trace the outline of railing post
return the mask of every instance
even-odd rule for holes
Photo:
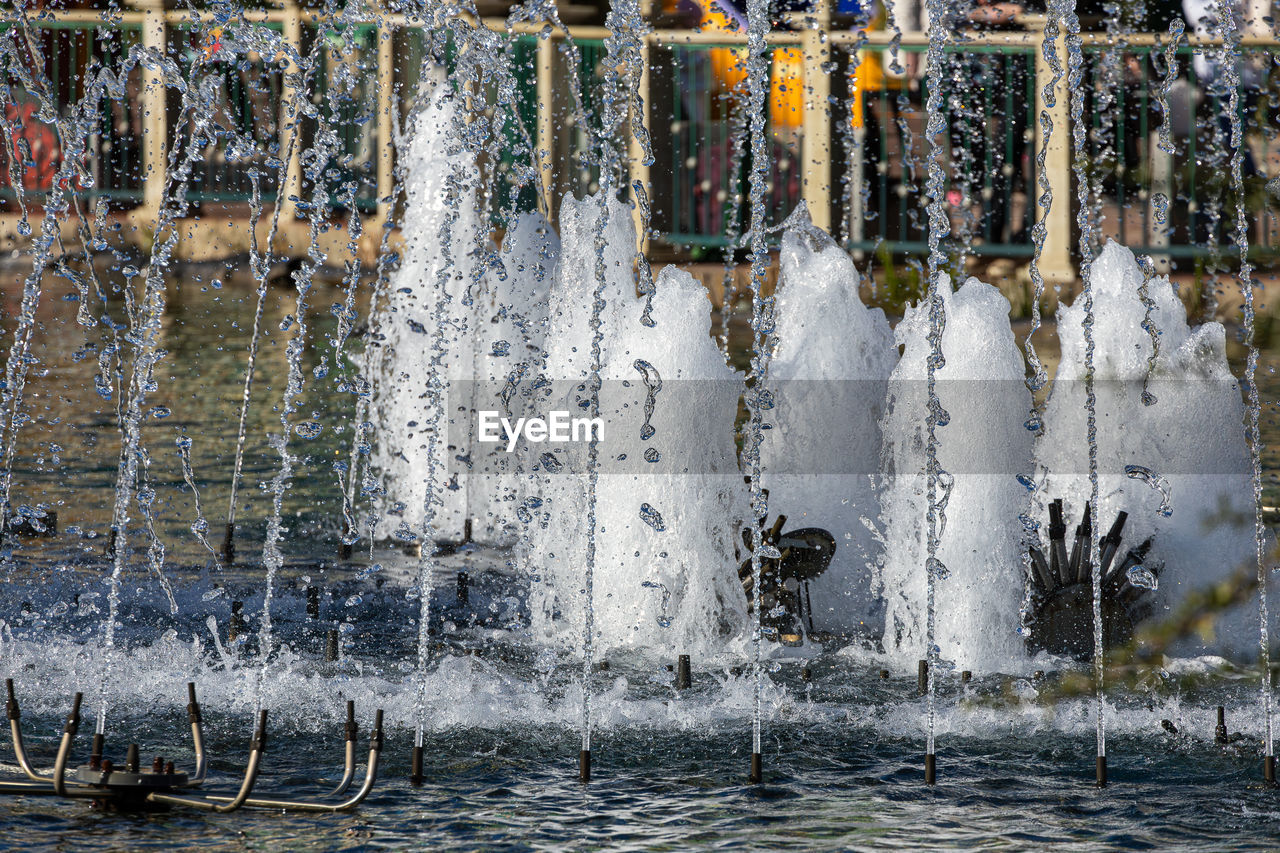
[[[1054,101],[1052,106],[1046,105],[1043,92],[1054,74],[1044,58],[1045,27],[1046,19],[1044,15],[1027,15],[1024,19],[1027,26],[1034,32],[1039,34],[1035,65],[1036,133],[1036,151],[1045,150],[1045,174],[1052,192],[1053,203],[1047,217],[1037,202],[1034,209],[1037,222],[1044,220],[1047,227],[1045,242],[1039,260],[1039,270],[1047,285],[1074,283],[1076,276],[1071,257],[1072,215],[1071,123],[1067,82],[1065,73],[1053,89]],[[1065,69],[1067,61],[1065,39],[1061,24],[1055,47],[1060,62]],[[1052,123],[1052,133],[1048,140],[1044,139],[1039,119],[1042,111],[1047,111]],[[1038,199],[1041,193],[1037,177],[1033,198]]]
[[[828,36],[830,20],[830,0],[814,0],[813,9],[801,34],[804,87],[802,135],[803,179],[802,194],[814,225],[831,233],[831,149],[830,76],[826,69],[830,56]]]
[[[142,72],[144,77],[142,97],[143,115],[142,127],[143,157],[141,173],[143,194],[141,215],[152,220],[156,219],[163,205],[167,167],[167,142],[168,124],[166,88],[159,69],[147,66]],[[143,11],[144,17],[141,34],[142,46],[163,57],[167,50],[167,31],[164,12],[165,0],[130,0],[131,5]]]
[[[554,87],[553,83],[555,46],[553,37],[539,37],[537,47],[536,87],[537,92],[536,147],[536,160],[540,178],[540,203],[543,214],[550,223],[554,221],[554,203],[552,142],[554,111],[553,97]]]
[[[640,49],[640,68],[638,84],[638,91],[642,101],[641,115],[636,115],[633,111],[630,116],[629,161],[632,185],[632,197],[636,197],[634,186],[639,182],[651,204],[652,199],[650,169],[646,162],[644,149],[635,131],[637,127],[650,128],[650,60],[651,42],[647,36]],[[649,228],[648,217],[643,214],[637,199],[633,212],[638,251],[646,257],[649,249]]]
[[[394,116],[394,50],[393,29],[385,13],[380,10],[377,21],[377,116],[378,158],[376,176],[378,230],[379,236],[388,227],[394,213],[395,194],[394,165],[395,161]]]
[[[298,97],[305,97],[305,93],[300,93],[292,83],[301,68],[290,58],[284,71],[279,132],[280,157],[288,157],[284,183],[280,188],[277,199],[277,205],[281,205],[281,216],[284,223],[290,223],[296,216],[296,203],[292,200],[300,196],[302,184],[302,172],[300,144],[295,144],[295,139],[300,132],[301,114],[298,102]],[[302,46],[302,11],[296,0],[282,0],[281,4],[283,15],[283,38],[297,56],[301,56]]]

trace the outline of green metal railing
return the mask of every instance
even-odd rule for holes
[[[186,199],[198,204],[243,203],[252,198],[252,171],[259,175],[260,192],[264,203],[274,203],[279,189],[279,170],[270,166],[273,154],[279,155],[279,112],[283,89],[282,72],[277,63],[260,58],[236,57],[234,61],[223,60],[216,54],[207,59],[196,27],[188,21],[168,29],[168,52],[179,64],[186,79],[196,84],[209,77],[213,77],[216,102],[213,116],[192,117],[189,121],[212,120],[217,140],[205,149],[201,160],[193,172]],[[170,93],[167,104],[171,119],[168,123],[167,151],[176,143],[186,144],[189,128],[179,128],[176,123],[181,98],[177,93]],[[256,25],[280,32],[280,25],[265,22]],[[233,145],[232,140],[237,138],[250,144]]]
[[[1170,95],[1176,155],[1160,152],[1154,142],[1163,118],[1155,93],[1163,47],[1142,45],[1115,50],[1113,60],[1105,47],[1085,49],[1089,123],[1087,158],[1101,213],[1100,233],[1139,251],[1177,259],[1231,254],[1235,204],[1225,180],[1230,156],[1224,144],[1226,95],[1207,93],[1192,60],[1204,50],[1183,45],[1177,51],[1181,79]],[[965,45],[948,47],[946,153],[953,240],[971,236],[973,253],[1024,258],[1032,253],[1031,228],[1036,219],[1035,47]],[[876,55],[886,68],[891,62],[886,45],[864,45],[856,52],[841,52],[834,77],[844,88],[834,87],[832,182],[841,188],[833,218],[848,249],[919,253],[927,247],[923,217],[924,103],[928,85],[908,93],[898,80],[862,92],[863,132],[856,132],[850,74],[857,56]],[[685,76],[672,75],[673,105],[669,154],[669,190],[656,192],[656,225],[670,243],[707,248],[725,246],[729,229],[711,194],[745,193],[744,174],[729,175],[725,151],[731,144],[730,94],[717,92],[700,70],[715,45],[695,45],[671,50]],[[1252,47],[1243,50],[1244,67],[1252,72],[1240,97],[1246,144],[1256,171],[1247,170],[1246,208],[1251,219],[1251,253],[1267,258],[1275,251],[1275,211],[1260,186],[1274,152],[1268,106],[1275,101],[1274,48]],[[1118,62],[1122,70],[1108,110],[1092,109],[1101,99],[1105,61]],[[776,167],[770,219],[783,219],[798,200],[794,191],[778,193]],[[1159,192],[1170,200],[1166,228],[1157,227],[1152,200]],[[784,168],[796,155],[775,146],[775,166]],[[1059,195],[1053,203],[1074,205],[1074,198]],[[903,46],[900,54],[923,51],[919,46]]]
[[[379,150],[375,120],[375,96],[377,75],[376,54],[377,27],[370,25],[355,25],[338,30],[328,26],[307,29],[311,39],[324,38],[328,44],[318,59],[314,82],[318,105],[329,127],[338,134],[340,146],[338,161],[328,169],[325,177],[331,203],[337,204],[350,185],[354,190],[354,205],[360,211],[371,212],[377,209],[376,164]],[[343,85],[335,85],[341,74]]]
[[[16,49],[31,60],[28,70],[39,86],[45,87],[55,103],[65,107],[80,101],[85,95],[86,70],[95,66],[113,67],[140,39],[140,26],[124,24],[111,28],[44,19],[31,29],[37,57],[33,55],[13,24],[0,20],[0,38],[14,39]],[[140,127],[134,116],[138,108],[130,101],[106,97],[99,105],[100,122],[88,138],[89,171],[94,183],[84,193],[132,204],[141,196]],[[1,105],[16,137],[43,138],[42,144],[27,146],[28,162],[14,171],[25,191],[38,196],[52,189],[50,178],[60,165],[62,152],[55,127],[40,121],[32,114],[37,95],[25,90],[20,79],[7,79],[11,101]],[[0,145],[0,204],[15,197],[7,155],[8,145]],[[140,86],[141,74],[136,70],[130,74],[127,85],[131,92]]]
[[[1161,152],[1155,143],[1165,118],[1156,94],[1164,68],[1163,47],[1135,46],[1116,51],[1112,62],[1120,66],[1124,84],[1116,88],[1109,133],[1103,112],[1095,110],[1091,118],[1091,165],[1104,190],[1102,232],[1140,251],[1176,258],[1207,258],[1234,254],[1235,198],[1229,184],[1230,155],[1228,94],[1198,75],[1194,59],[1206,51],[1184,45],[1177,48],[1178,80],[1168,96],[1174,153]],[[1262,187],[1266,174],[1275,172],[1272,122],[1277,93],[1273,47],[1245,46],[1240,55],[1246,79],[1240,91],[1240,114],[1244,135],[1245,208],[1250,221],[1251,254],[1268,258],[1275,253],[1275,208]],[[1103,79],[1102,65],[1108,60],[1106,49],[1097,48],[1087,53],[1095,80]],[[1153,199],[1161,195],[1168,199],[1167,223],[1158,224]]]
[[[1164,119],[1155,94],[1163,75],[1164,47],[1140,38],[1130,47],[1085,44],[1085,83],[1089,128],[1087,157],[1100,233],[1155,256],[1208,260],[1231,255],[1234,215],[1222,114],[1227,94],[1199,78],[1193,58],[1215,47],[1178,47],[1178,83],[1169,95],[1176,153],[1161,152],[1153,142]],[[924,104],[928,87],[890,76],[855,91],[852,74],[860,60],[891,66],[890,47],[881,39],[865,44],[833,39],[827,71],[831,84],[828,162],[818,173],[800,168],[808,153],[802,123],[771,108],[767,221],[776,225],[805,197],[804,176],[829,182],[832,231],[850,250],[919,253],[927,246],[923,212]],[[973,253],[1026,258],[1037,215],[1037,43],[1025,39],[1006,43],[974,41],[951,45],[946,55],[946,161],[953,244],[965,243]],[[669,36],[650,40],[646,95],[656,162],[647,170],[654,234],[670,245],[693,251],[722,251],[742,228],[749,157],[733,153],[743,140],[740,97],[712,66],[742,46],[737,40],[683,42]],[[490,200],[494,214],[538,206],[537,188],[511,179],[546,147],[551,166],[548,198],[593,192],[599,179],[589,129],[578,122],[572,91],[580,91],[588,122],[598,121],[605,49],[601,38],[574,38],[572,46],[556,38],[550,99],[539,103],[539,36],[512,35],[508,54],[518,86],[513,103],[486,91],[485,101],[504,111],[501,143],[482,164],[496,178]],[[239,203],[249,199],[251,169],[260,173],[264,202],[276,200],[284,76],[277,59],[247,57],[194,64],[201,53],[190,21],[169,20],[166,48],[187,75],[215,75],[219,102],[212,120],[221,132],[192,178],[188,198],[197,203]],[[305,21],[300,49],[320,56],[309,93],[326,123],[339,137],[339,156],[325,177],[331,202],[338,203],[344,187],[355,186],[355,206],[366,213],[378,206],[378,168],[392,145],[376,121],[379,30],[375,25]],[[1253,254],[1267,259],[1276,252],[1274,201],[1263,188],[1266,175],[1278,171],[1269,129],[1277,96],[1276,46],[1253,44],[1240,49],[1246,80],[1240,100],[1248,150],[1246,206]],[[110,25],[82,16],[73,21],[50,17],[28,22],[42,57],[35,64],[64,110],[83,96],[84,71],[94,63],[114,65],[143,35],[136,16]],[[104,103],[101,125],[92,135],[88,164],[95,182],[86,194],[110,198],[122,206],[142,204],[144,193],[142,73],[136,69],[128,81],[129,97]],[[427,34],[412,22],[396,21],[393,42],[400,59],[394,82],[403,106],[413,102]],[[775,87],[804,86],[794,62],[778,67],[783,50],[799,51],[795,40],[773,51]],[[168,143],[178,138],[176,92],[168,95]],[[228,152],[227,141],[235,134],[253,141],[251,156]],[[8,168],[0,168],[0,207],[13,195]],[[1054,205],[1075,205],[1074,196],[1057,177]],[[300,129],[304,151],[314,140],[318,123],[308,118]],[[1168,221],[1162,228],[1155,220],[1155,199],[1168,198]],[[899,56],[924,52],[921,41],[908,39]],[[282,31],[279,16],[253,24]],[[0,23],[0,38],[12,37],[12,23]],[[36,181],[28,193],[48,191]]]

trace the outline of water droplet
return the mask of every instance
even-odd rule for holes
[[[317,422],[313,421],[306,421],[296,425],[294,429],[295,433],[301,437],[310,440],[317,438],[323,431],[323,426]]]
[[[646,389],[646,399],[644,405],[644,422],[640,430],[640,440],[648,440],[656,434],[656,429],[652,426],[651,421],[656,405],[656,396],[662,387],[662,380],[657,370],[648,362],[637,358],[633,364],[634,368],[641,373]]]
[[[757,550],[761,559],[781,559],[781,553],[777,547],[770,543],[766,542],[762,542],[760,546]]]
[[[660,461],[661,457],[660,453],[655,447],[648,447],[645,451],[643,455],[646,462],[653,463]]]
[[[661,532],[666,530],[665,524],[662,515],[653,507],[647,503],[642,503],[640,507],[639,514],[642,520],[656,531]]]
[[[1133,586],[1154,591],[1158,589],[1158,579],[1156,574],[1142,565],[1137,565],[1130,568],[1127,572],[1127,576],[1129,581]]]
[[[1152,194],[1151,199],[1155,220],[1158,225],[1163,225],[1167,222],[1169,207],[1169,200],[1168,196],[1161,192]]]
[[[1170,517],[1173,513],[1171,502],[1171,487],[1166,479],[1151,469],[1140,465],[1126,465],[1124,469],[1126,474],[1129,478],[1143,482],[1159,492],[1161,499],[1161,503],[1157,511],[1162,517]]]

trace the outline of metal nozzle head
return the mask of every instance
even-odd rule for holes
[[[225,527],[221,553],[224,562],[228,564],[233,564],[235,557],[235,548],[234,544],[235,530],[235,523],[228,523]]]
[[[686,654],[678,655],[676,670],[675,688],[681,690],[691,688],[691,669],[690,656]]]
[[[1065,535],[1066,528],[1063,516],[1063,505],[1061,499],[1057,499],[1050,503],[1049,510],[1050,519],[1049,534],[1051,539],[1062,539]]]
[[[266,728],[268,713],[265,709],[260,711],[257,725],[251,746],[251,750],[261,753],[266,752],[267,742],[267,733]]]
[[[78,729],[80,721],[80,711],[82,702],[83,694],[78,692],[74,695],[73,706],[67,717],[64,733],[74,734]]]
[[[413,746],[411,756],[411,761],[410,784],[415,787],[421,786],[424,780],[423,769],[423,747],[419,746]]]
[[[188,690],[188,697],[189,701],[187,706],[189,721],[192,725],[200,724],[202,720],[200,708],[197,699],[195,686],[195,682],[188,682],[187,686]]]
[[[89,765],[92,770],[100,770],[102,765],[104,748],[104,735],[100,733],[95,733],[93,737]]]

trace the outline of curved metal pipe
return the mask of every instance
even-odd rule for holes
[[[20,723],[20,710],[16,697],[12,678],[6,678],[7,702],[6,708],[9,721],[14,751],[18,764],[26,776],[32,780],[46,784],[51,784],[49,777],[38,774],[29,761],[23,740]]]
[[[217,813],[227,813],[237,810],[249,802],[249,797],[257,777],[262,756],[266,746],[266,730],[267,710],[261,710],[259,718],[258,727],[255,733],[244,777],[240,788],[234,798],[189,798],[166,794],[152,793],[147,798],[148,802],[173,805],[180,805],[203,809]]]
[[[346,792],[354,779],[355,771],[355,762],[356,744],[354,740],[347,740],[345,745],[344,768],[343,775],[338,785],[325,796],[330,797],[340,796]]]
[[[10,718],[10,724],[11,734],[15,755],[18,763],[23,772],[29,779],[47,783],[51,780],[46,776],[42,776],[36,772],[30,763],[25,750],[19,723],[16,719]]]
[[[204,781],[207,771],[207,758],[205,754],[202,733],[202,714],[196,696],[195,686],[194,682],[187,682],[189,701],[187,708],[190,724],[196,765],[193,774],[189,779],[187,787],[194,787],[199,785]],[[265,721],[260,721],[261,726]]]
[[[345,728],[344,773],[337,787],[325,796],[334,797],[344,794],[349,787],[354,777],[356,744],[358,732],[354,714],[354,701],[348,700],[347,705],[347,718]]]
[[[0,794],[17,795],[43,795],[52,796],[56,794],[51,784],[46,781],[44,784],[35,784],[23,782],[0,782]]]
[[[52,782],[55,793],[59,796],[66,797],[68,793],[65,786],[65,771],[72,744],[76,735],[80,721],[80,709],[82,701],[82,693],[77,692],[74,696],[72,709],[67,718],[55,762]]]
[[[353,809],[366,799],[376,782],[379,759],[383,743],[382,723],[383,712],[380,708],[375,715],[374,729],[371,735],[368,762],[363,783],[356,793],[346,800],[338,803],[328,803],[267,799],[248,799],[243,804],[248,807],[315,812],[339,812]],[[220,797],[210,797],[211,801],[225,799]]]

